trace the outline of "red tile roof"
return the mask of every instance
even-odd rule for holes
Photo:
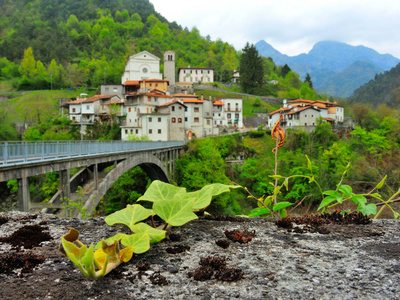
[[[185,106],[184,104],[180,102],[176,99],[173,100],[173,101],[160,105],[156,106],[159,107],[163,107],[171,105],[177,103],[181,105]]]
[[[199,99],[180,99],[185,103],[204,103],[204,101]]]
[[[198,98],[198,96],[197,95],[193,95],[181,93],[177,93],[179,94],[175,94],[172,96],[179,98]]]
[[[285,114],[289,115],[301,112],[302,111],[309,109],[313,109],[315,110],[314,106],[308,106],[304,107],[297,107],[297,110],[295,110],[292,108],[293,109],[289,112]]]
[[[219,100],[216,101],[212,104],[218,106],[223,106],[224,104]]]
[[[134,86],[140,85],[139,81],[130,80],[126,81],[123,85],[136,85]]]
[[[74,104],[87,103],[94,102],[100,100],[105,100],[110,99],[117,95],[95,95],[91,97],[84,99],[86,98],[79,98],[75,100],[66,103],[69,104]]]

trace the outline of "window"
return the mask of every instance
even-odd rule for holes
[[[117,88],[113,88],[113,92],[118,92],[118,89]]]
[[[178,123],[182,123],[182,118],[178,118]]]
[[[175,111],[175,106],[172,106],[172,111]]]
[[[313,117],[313,115],[310,116]]]
[[[90,108],[90,106],[88,105],[86,105],[86,109],[89,110]]]
[[[179,106],[179,110],[183,109],[181,108],[183,107]]]
[[[131,112],[131,108],[129,106],[128,111],[129,112]]]
[[[77,118],[73,117],[72,120],[75,121],[76,119]]]
[[[199,112],[199,107],[194,107],[194,112]]]
[[[158,129],[158,134],[161,134],[161,129]]]
[[[176,122],[176,118],[173,117],[172,119],[172,123],[175,123]]]
[[[199,118],[197,117],[195,117],[194,120],[195,123],[198,123],[199,122]]]
[[[151,102],[151,98],[152,97],[148,96],[148,102]]]
[[[210,125],[210,120],[208,118],[207,122],[207,125]]]
[[[188,120],[187,116],[186,118],[185,116],[185,122],[189,121]]]
[[[136,106],[134,109],[135,113],[137,110]]]
[[[227,115],[227,119],[228,117],[230,120],[231,116],[231,113],[228,113]]]
[[[185,112],[187,112],[187,107],[185,107]]]
[[[161,122],[161,118],[159,116],[158,121],[159,122]]]
[[[150,116],[149,118],[149,122],[152,122],[152,118]]]
[[[235,118],[238,119],[239,119],[239,114],[235,114]]]
[[[109,88],[107,87],[106,86],[105,91],[109,91]]]
[[[133,134],[133,129],[132,130],[131,128],[130,133]]]
[[[152,129],[149,129],[149,134],[152,134]]]
[[[136,128],[135,133],[138,134],[138,129],[137,130]]]
[[[76,112],[76,109],[74,108],[73,107],[72,112]]]
[[[307,117],[307,115],[304,116]]]
[[[128,130],[125,130],[125,134],[128,134]]]
[[[307,126],[307,123],[304,123],[304,126]]]

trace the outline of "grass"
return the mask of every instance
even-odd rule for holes
[[[54,90],[52,91],[36,91],[19,94],[17,98],[12,99],[5,101],[2,108],[8,111],[6,122],[11,123],[21,123],[25,122],[30,123],[37,123],[50,117],[58,114],[59,110],[59,98],[76,98],[80,93],[86,91],[78,90]]]

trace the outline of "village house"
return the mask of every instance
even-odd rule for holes
[[[186,83],[210,83],[214,82],[214,68],[210,68],[190,67],[190,66],[186,68],[179,68],[178,71],[179,82]]]
[[[333,127],[337,127],[344,123],[344,108],[336,103],[336,100],[332,103],[328,100],[328,101],[296,99],[298,100],[288,101],[284,100],[283,108],[270,113],[268,118],[267,125],[271,130],[275,124],[279,119],[282,112],[283,118],[280,125],[284,128],[301,128],[307,131],[311,131],[314,130],[318,119],[321,118],[327,122],[331,123]]]
[[[79,97],[74,100],[67,102],[66,105],[68,105],[69,117],[74,123],[78,123],[83,125],[83,130],[86,130],[87,125],[91,125],[97,120],[108,120],[111,115],[115,114],[119,116],[120,111],[113,111],[112,106],[115,103],[119,102],[121,99],[117,96],[100,95],[96,95],[89,98],[79,98]]]

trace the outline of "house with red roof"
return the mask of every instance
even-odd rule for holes
[[[329,101],[297,99],[298,100],[288,101],[284,100],[283,108],[270,113],[268,118],[267,125],[271,130],[275,124],[279,119],[281,114],[284,115],[280,125],[285,128],[300,128],[309,131],[314,130],[318,119],[321,118],[335,126],[340,126],[344,121],[344,108],[336,103],[336,101],[332,102]]]
[[[110,117],[110,105],[117,103],[121,101],[120,97],[116,96],[102,95],[96,95],[89,98],[77,98],[66,103],[68,107],[69,117],[74,123],[82,124],[85,131],[87,125],[91,125],[97,120],[101,121],[104,120],[108,120]]]

